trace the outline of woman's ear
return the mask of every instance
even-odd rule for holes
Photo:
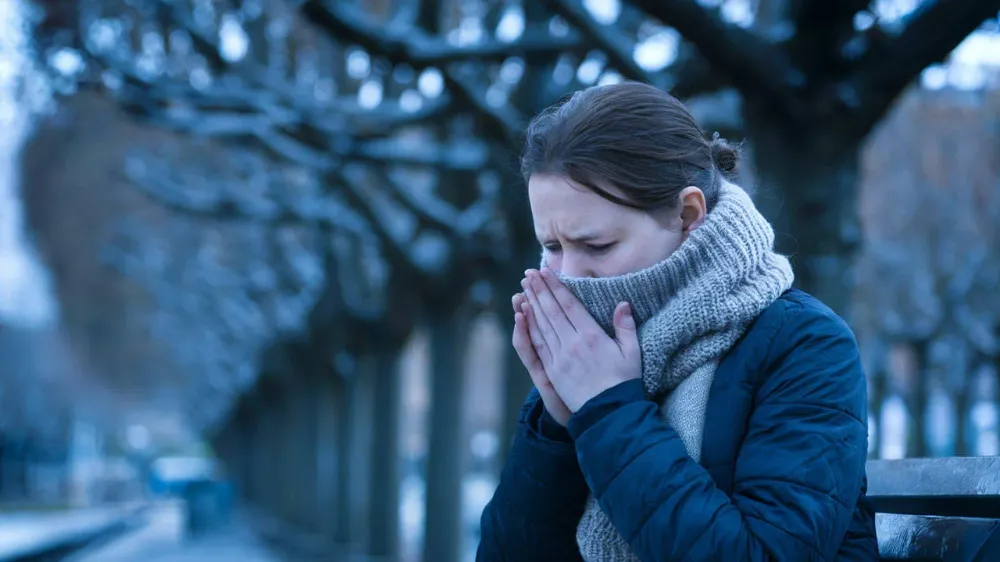
[[[694,186],[689,186],[682,190],[679,196],[680,217],[682,224],[682,238],[686,239],[689,234],[703,223],[708,213],[706,199],[701,189]]]

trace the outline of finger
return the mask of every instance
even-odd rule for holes
[[[523,313],[519,312],[514,315],[515,326],[512,338],[513,347],[522,363],[528,371],[533,381],[537,387],[539,374],[544,374],[544,370],[540,359],[531,343],[527,325],[527,320]]]
[[[532,341],[535,342],[535,335],[541,337],[543,345],[547,343],[550,347],[559,345],[559,338],[549,319],[542,309],[538,296],[534,290],[529,278],[522,280],[522,286],[525,290],[524,293],[528,302],[525,310],[531,309],[528,317],[529,323],[529,331],[532,332]]]
[[[559,305],[567,319],[579,331],[586,329],[601,329],[599,325],[578,299],[560,279],[548,268],[544,268],[540,273],[541,278],[552,296]]]
[[[513,309],[515,313],[519,313],[522,311],[522,307],[525,302],[527,302],[525,295],[522,293],[516,293],[511,299]]]
[[[534,386],[542,392],[554,391],[554,387],[549,379],[542,363],[530,341],[528,333],[527,320],[523,313],[515,314],[514,346],[519,358],[528,372]]]
[[[636,324],[632,312],[631,304],[624,302],[618,304],[614,312],[613,318],[613,322],[617,344],[625,357],[632,357],[632,354],[639,352],[639,344]]]
[[[577,329],[573,323],[567,316],[562,307],[539,272],[530,270],[526,274],[531,288],[534,292],[538,300],[541,307],[541,314],[545,315],[556,332],[565,334],[571,331],[576,333]]]
[[[544,368],[551,366],[552,356],[551,348],[547,345],[545,340],[538,325],[538,316],[530,303],[524,306],[524,312],[527,323],[527,328],[529,339]]]

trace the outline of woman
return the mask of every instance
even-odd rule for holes
[[[589,88],[538,116],[529,127],[522,164],[537,236],[543,248],[542,268],[528,271],[515,298],[513,343],[535,386],[521,412],[519,428],[496,493],[483,513],[479,562],[585,561],[596,562],[698,560],[740,561],[875,560],[877,555],[873,510],[866,498],[867,412],[866,385],[855,340],[847,325],[819,301],[792,287],[793,275],[787,259],[773,251],[773,231],[742,189],[730,183],[738,153],[719,138],[708,141],[687,109],[671,96],[641,83]]]

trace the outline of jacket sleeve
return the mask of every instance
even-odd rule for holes
[[[481,518],[481,537],[476,556],[477,562],[577,562],[581,560],[576,542],[576,530],[589,492],[577,462],[575,448],[566,431],[553,420],[547,418],[537,390],[533,390],[522,409],[514,441],[494,496],[485,508]]]
[[[630,381],[613,387],[584,405],[570,420],[569,429],[575,440],[581,468],[602,509],[643,562],[690,560],[767,561],[822,561],[834,559],[846,533],[864,479],[867,450],[867,390],[855,339],[846,325],[829,311],[801,308],[786,309],[784,321],[772,341],[763,369],[746,435],[734,466],[734,486],[731,498],[718,489],[709,473],[687,455],[679,435],[661,419],[656,405],[644,399],[641,381]]]

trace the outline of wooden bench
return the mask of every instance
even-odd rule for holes
[[[907,561],[980,562],[1000,562],[1000,457],[945,458],[874,461],[868,462],[869,494],[877,513],[876,522],[881,560]]]

